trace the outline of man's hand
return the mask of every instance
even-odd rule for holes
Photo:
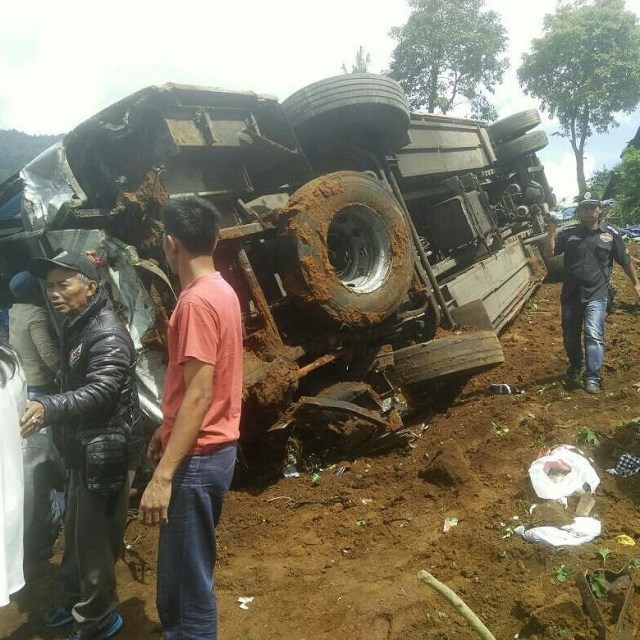
[[[154,475],[146,488],[140,501],[138,519],[147,525],[151,525],[164,524],[168,522],[168,509],[171,497],[172,485],[170,480],[162,479],[158,478]]]
[[[161,439],[162,425],[154,431],[154,432],[150,440],[147,451],[147,456],[153,463],[157,464],[162,456],[163,452],[162,444]]]
[[[21,431],[21,437],[26,438],[38,432],[40,428],[44,425],[45,418],[44,413],[44,407],[40,402],[34,401],[28,401],[26,407],[25,411],[20,421]]]

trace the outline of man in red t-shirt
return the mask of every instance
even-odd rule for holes
[[[163,423],[155,432],[149,445],[148,456],[159,463],[140,501],[140,519],[147,524],[161,524],[158,554],[157,606],[166,639],[212,640],[217,637],[216,599],[212,574],[216,558],[215,528],[219,520],[224,496],[229,489],[234,471],[241,408],[243,352],[241,310],[236,294],[215,269],[212,256],[219,230],[219,213],[212,204],[196,196],[174,199],[162,208],[161,214],[164,225],[163,247],[170,267],[179,277],[182,290],[169,324],[168,337],[168,365],[163,392]]]

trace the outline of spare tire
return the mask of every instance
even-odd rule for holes
[[[496,143],[507,141],[521,136],[541,123],[541,118],[538,109],[530,109],[512,115],[499,120],[489,126],[489,131],[491,136]]]
[[[316,82],[295,92],[282,103],[282,107],[303,147],[326,139],[353,140],[365,147],[375,146],[391,152],[407,143],[410,112],[408,101],[401,87],[395,80],[382,75],[362,73],[336,76]]]
[[[282,245],[278,256],[280,275],[286,292],[303,308],[341,325],[352,327],[372,326],[389,317],[406,298],[414,268],[414,252],[410,232],[403,212],[394,198],[372,177],[364,173],[344,171],[326,175],[311,181],[294,193],[287,206],[279,212],[278,229]]]
[[[533,131],[511,141],[498,145],[496,149],[496,155],[499,163],[505,163],[509,161],[518,159],[522,157],[536,152],[544,148],[548,145],[548,139],[547,134],[543,131]]]
[[[441,378],[459,376],[463,374],[472,375],[488,370],[503,363],[505,359],[501,345],[495,332],[487,330],[445,337],[414,345],[394,351],[394,371],[400,385],[414,387]]]

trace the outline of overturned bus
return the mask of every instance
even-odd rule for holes
[[[0,268],[8,275],[24,267],[32,256],[50,256],[60,248],[92,255],[114,305],[129,328],[138,351],[138,381],[142,407],[150,424],[159,424],[167,321],[176,300],[176,283],[164,260],[159,208],[171,198],[193,193],[214,202],[222,214],[223,226],[215,257],[215,265],[240,296],[244,327],[244,399],[241,448],[248,467],[266,459],[277,468],[310,452],[342,458],[404,445],[411,436],[402,423],[417,402],[443,381],[463,379],[505,361],[497,334],[519,311],[546,273],[533,238],[542,231],[544,214],[556,203],[536,153],[548,144],[536,110],[521,112],[492,124],[411,112],[400,86],[389,78],[372,74],[347,74],[313,83],[283,101],[259,94],[171,84],[148,87],[112,105],[78,126],[0,187],[0,207],[15,206],[15,216],[0,222]]]

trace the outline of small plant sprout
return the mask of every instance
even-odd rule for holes
[[[579,429],[577,436],[578,443],[586,444],[594,446],[598,446],[600,442],[598,435],[590,427],[584,426]]]
[[[631,558],[627,563],[626,567],[631,568],[639,568],[640,566],[640,558]]]
[[[607,559],[612,553],[612,551],[608,548],[604,547],[600,547],[597,553],[601,556],[602,560],[603,566],[606,566]]]
[[[555,567],[553,571],[553,575],[558,582],[561,583],[565,582],[571,574],[571,570],[564,564],[560,565]]]
[[[500,437],[505,435],[510,432],[507,426],[503,424],[498,422],[492,421],[491,424],[493,428],[496,435]]]
[[[605,597],[607,592],[606,583],[606,579],[604,571],[601,570],[589,573],[588,572],[587,578],[591,589],[594,594],[597,598],[601,598]]]

